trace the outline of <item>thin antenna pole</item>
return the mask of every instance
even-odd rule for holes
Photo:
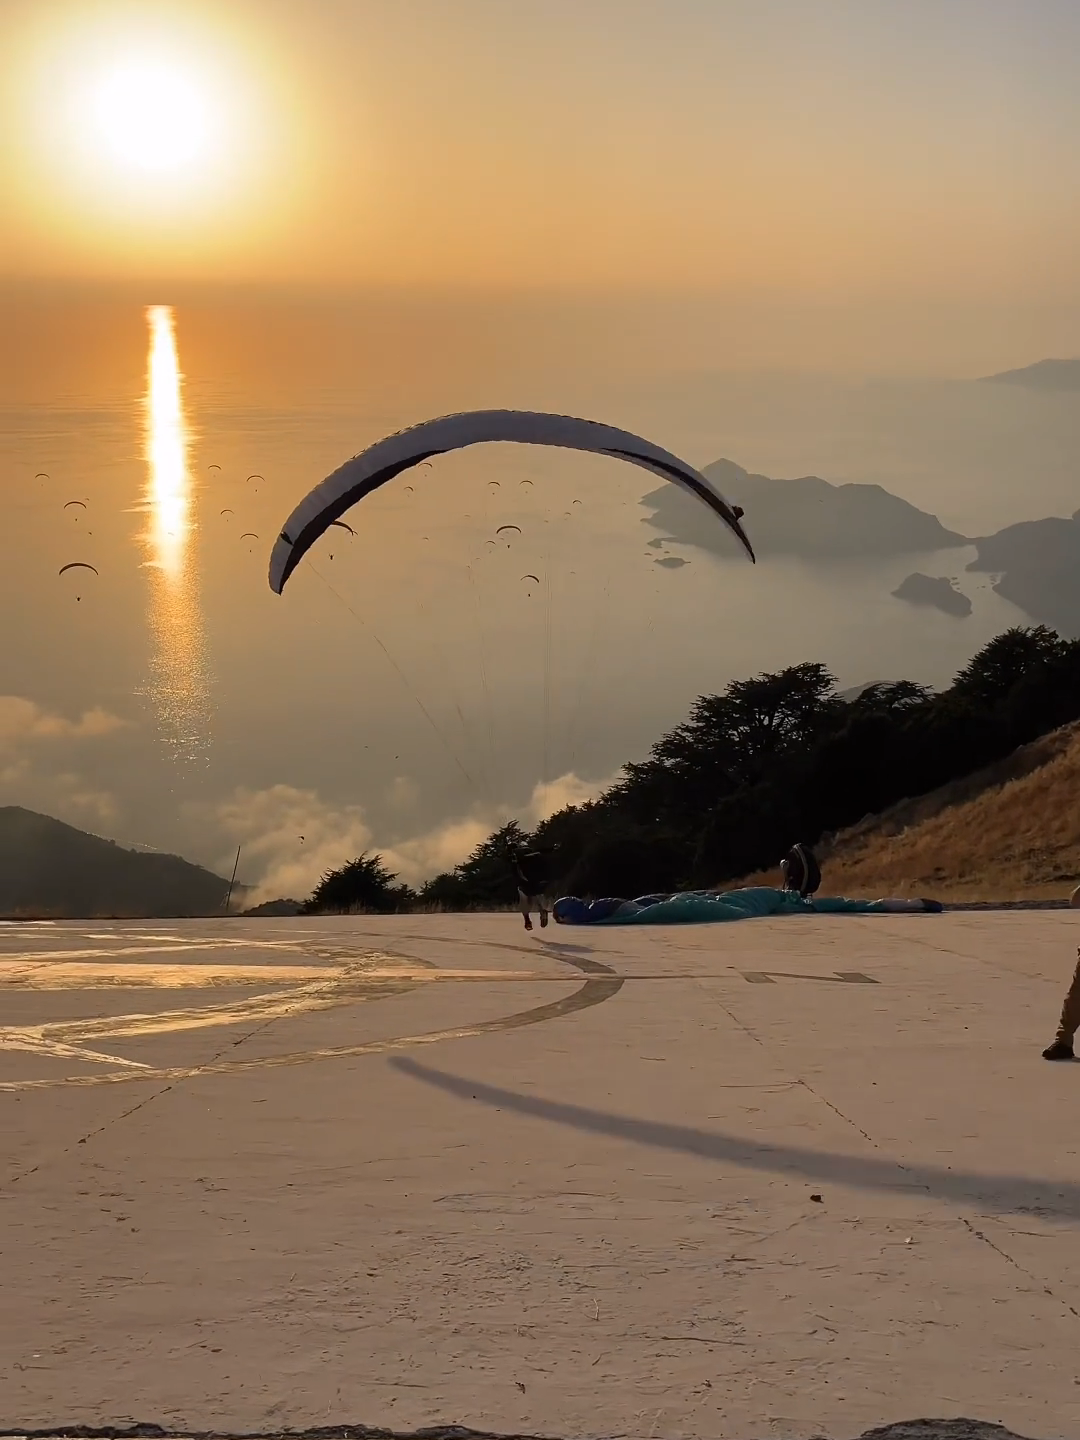
[[[224,905],[224,911],[227,915],[229,909],[237,872],[242,845],[238,845],[236,857],[232,874],[229,885],[227,894]]]

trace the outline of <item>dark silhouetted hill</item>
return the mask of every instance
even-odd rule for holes
[[[254,918],[273,918],[298,916],[302,911],[302,902],[287,898],[280,898],[264,902],[242,912],[245,917]]]
[[[0,807],[0,914],[68,918],[127,917],[138,918],[191,916],[221,913],[229,882],[203,868],[172,855],[131,850],[47,816],[15,806]]]
[[[1069,637],[1080,636],[1080,510],[1069,519],[1054,517],[1011,525],[991,536],[976,540],[977,558],[967,566],[967,570],[995,574],[994,590],[1015,604],[1033,619]]]
[[[924,553],[969,545],[970,540],[945,528],[937,518],[875,484],[833,484],[813,475],[789,480],[750,473],[730,460],[719,460],[703,470],[729,500],[745,509],[745,522],[758,556],[791,555],[809,559],[880,557]],[[667,485],[644,496],[641,503],[653,511],[647,522],[677,543],[693,545],[722,554],[735,553],[736,543],[724,526],[704,523],[701,504],[675,486]]]
[[[981,378],[984,383],[1008,384],[1049,393],[1080,390],[1080,358],[1048,358],[1025,367],[1009,370]]]
[[[960,618],[969,616],[973,609],[971,600],[956,588],[947,577],[932,577],[915,571],[906,577],[892,594],[913,604],[933,607],[947,614]]]

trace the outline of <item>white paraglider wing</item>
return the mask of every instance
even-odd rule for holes
[[[754,552],[740,524],[739,513],[704,475],[671,453],[630,432],[584,419],[527,411],[493,410],[460,413],[431,420],[384,438],[344,464],[312,490],[288,517],[271,555],[269,574],[270,589],[280,594],[288,578],[313,543],[353,505],[402,472],[430,460],[432,456],[480,443],[507,442],[552,446],[612,456],[633,463],[677,484],[700,500],[728,525],[753,561]]]

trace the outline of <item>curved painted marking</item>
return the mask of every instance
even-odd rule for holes
[[[607,966],[592,960],[567,958],[564,962],[596,978],[587,979],[579,989],[557,1001],[499,1018],[468,1025],[359,1044],[243,1060],[218,1061],[199,1066],[115,1071],[83,1076],[0,1082],[0,1092],[47,1089],[69,1086],[86,1088],[139,1081],[177,1081],[207,1075],[221,1075],[303,1064],[318,1060],[349,1058],[370,1054],[381,1054],[418,1046],[512,1030],[564,1017],[599,1004],[611,998],[620,991],[625,981]],[[133,1020],[147,1017],[127,1017]]]

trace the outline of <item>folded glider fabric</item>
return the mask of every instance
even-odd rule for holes
[[[575,925],[710,923],[780,915],[905,913],[942,913],[944,906],[932,899],[906,898],[868,900],[826,896],[803,899],[796,892],[767,887],[749,887],[725,892],[690,892],[645,895],[632,900],[611,897],[588,901],[573,897],[563,897],[556,901],[552,913],[557,923]]]

